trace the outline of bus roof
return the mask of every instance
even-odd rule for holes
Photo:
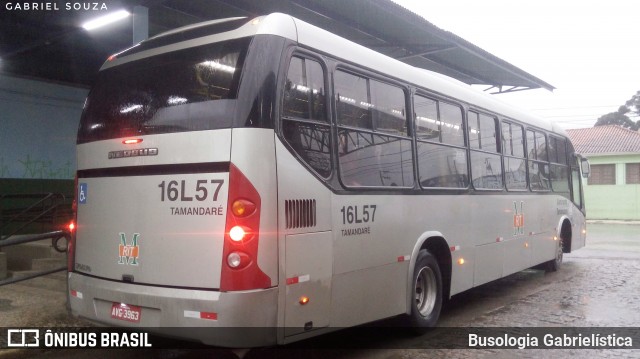
[[[232,30],[198,37],[145,50],[128,54],[135,46],[122,52],[123,57],[116,56],[104,63],[102,70],[124,63],[159,54],[215,42],[262,34],[276,35],[295,41],[300,45],[377,72],[471,105],[479,109],[484,110],[546,130],[567,136],[565,130],[547,120],[532,115],[453,78],[424,69],[417,68],[377,52],[286,14],[274,13],[253,19],[247,19],[246,23]],[[240,20],[240,17],[206,22],[168,31],[140,43],[140,45],[179,33],[192,31],[216,24]]]
[[[557,126],[553,126],[551,122],[534,116],[501,101],[496,98],[455,79],[429,70],[417,68],[400,61],[381,54],[377,52],[302,21],[294,18],[298,36],[297,40],[299,44],[312,48],[336,57],[418,86],[467,103],[482,109],[550,131],[556,132],[565,135],[565,131]]]

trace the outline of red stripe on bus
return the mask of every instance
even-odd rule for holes
[[[200,312],[200,318],[202,319],[217,320],[217,313],[207,312]]]
[[[297,284],[299,281],[299,277],[295,277],[291,278],[287,278],[286,283],[288,284],[286,285]]]

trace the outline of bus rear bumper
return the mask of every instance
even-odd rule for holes
[[[160,287],[118,282],[96,278],[72,272],[68,276],[69,290],[68,297],[71,314],[104,326],[138,328],[164,336],[200,342],[209,345],[236,348],[244,348],[277,344],[277,288],[237,292],[221,292],[217,291]],[[124,304],[139,311],[139,320],[135,322],[112,318],[112,308]]]

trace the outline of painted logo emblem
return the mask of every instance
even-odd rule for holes
[[[524,235],[524,216],[523,209],[524,203],[522,200],[520,203],[519,210],[517,201],[513,201],[514,208],[513,225],[514,231],[513,235],[516,236],[520,235]]]
[[[128,244],[127,241],[126,234],[121,232],[119,235],[120,239],[119,250],[119,257],[118,264],[131,265],[138,266],[139,253],[140,253],[138,241],[139,241],[140,235],[139,233],[134,233],[133,238],[131,244]]]

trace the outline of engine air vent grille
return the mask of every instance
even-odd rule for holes
[[[287,229],[312,227],[316,226],[316,200],[312,199],[303,199],[301,200],[285,200],[285,209],[286,227]]]

